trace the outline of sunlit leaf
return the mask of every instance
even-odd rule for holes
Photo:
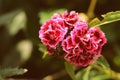
[[[51,18],[51,16],[55,13],[62,13],[66,10],[64,9],[60,9],[56,10],[53,10],[43,11],[39,13],[40,20],[40,24],[42,24],[47,20]]]
[[[101,66],[105,69],[110,69],[110,67],[107,61],[104,57],[104,56],[101,55],[95,63],[100,65]]]
[[[89,80],[105,80],[110,78],[110,76],[109,75],[104,73],[105,72],[99,71],[97,71],[93,69],[90,74],[90,76]]]
[[[29,40],[22,40],[24,41],[20,41],[17,45],[17,50],[18,50],[20,54],[21,60],[22,63],[28,60],[31,56],[31,55],[33,48],[32,42]]]
[[[110,78],[110,74],[106,74],[106,71],[105,73],[103,68],[103,70],[96,69],[96,68],[92,66],[88,66],[88,67],[81,70],[77,72],[76,77],[77,80],[105,80]]]
[[[67,72],[72,79],[72,80],[76,80],[75,75],[74,68],[73,70],[73,65],[68,62],[65,62],[65,68]]]
[[[89,80],[89,78],[91,66],[90,66],[86,68],[86,71],[84,75],[83,76],[83,80]]]
[[[105,80],[111,78],[107,75],[103,74],[104,75],[99,75],[92,77],[92,79],[90,80]]]
[[[89,78],[90,74],[91,66],[88,66],[88,67],[79,71],[76,75],[76,79],[79,80],[91,80]]]
[[[91,27],[95,27],[98,26],[96,27],[106,24],[111,23],[117,21],[119,21],[120,19],[120,11],[115,11],[117,12],[108,12],[106,15],[105,13],[103,18],[105,18],[101,21],[99,22],[95,22],[89,26]]]
[[[89,24],[91,28],[91,25],[95,25],[99,23],[101,21],[97,18],[94,18]]]
[[[28,70],[27,69],[17,68],[3,68],[5,69],[0,69],[0,78],[3,78],[12,76],[17,75],[21,75],[27,72]]]
[[[13,18],[15,15],[16,17],[16,13],[17,14],[22,10],[17,10],[15,11],[14,11],[4,14],[0,16],[0,25],[3,25],[4,23],[4,25],[9,23]]]
[[[42,44],[39,44],[39,52],[40,50],[43,54],[42,59],[46,58],[46,57],[48,53],[46,50],[46,46]]]
[[[46,50],[46,46],[42,44],[39,44],[39,51],[43,52],[43,54]]]
[[[19,30],[25,28],[26,26],[26,19],[27,21],[25,12],[22,11],[18,13],[11,21],[8,25],[8,28],[7,28],[9,32],[11,35],[15,35]]]

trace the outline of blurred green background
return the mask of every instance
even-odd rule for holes
[[[42,50],[44,49],[42,46],[40,41],[38,37],[38,32],[41,25],[40,22],[42,22],[42,18],[45,18],[53,13],[50,13],[55,10],[70,10],[68,11],[74,10],[80,13],[83,12],[83,13],[87,13],[88,7],[89,9],[90,0],[0,0],[0,66],[3,67],[14,67],[18,66],[21,67],[29,69],[27,70],[29,71],[25,74],[20,76],[14,76],[14,78],[20,78],[37,79],[41,79],[46,76],[52,74],[56,73],[62,70],[64,70],[64,60],[60,58],[53,56],[48,56],[44,59],[42,59],[43,54]],[[106,58],[108,61],[110,65],[111,69],[117,72],[120,72],[120,21],[102,26],[101,27],[101,28],[105,33],[108,40],[107,44],[103,47],[102,53]],[[99,17],[97,18],[102,19],[101,15],[106,13],[112,11],[120,10],[120,0],[97,0],[96,6],[94,12],[94,17]],[[56,80],[69,80],[71,79],[67,75],[63,75],[61,78]]]

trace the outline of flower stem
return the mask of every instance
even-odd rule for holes
[[[87,15],[90,19],[93,18],[94,14],[94,10],[97,2],[97,0],[91,0],[87,13]]]
[[[111,79],[120,80],[120,73],[118,72],[112,71],[114,70],[111,70],[107,69],[109,70],[105,70],[101,67],[97,65],[92,65],[93,67],[99,70],[104,72],[108,75],[109,75]]]

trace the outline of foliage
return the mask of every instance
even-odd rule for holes
[[[27,19],[26,21],[26,15],[24,11],[22,11],[17,14],[16,15],[11,21],[8,25],[8,30],[10,34],[11,35],[15,35],[19,30],[24,29],[25,29]]]
[[[101,55],[95,63],[96,64],[100,65],[101,66],[105,69],[110,69],[110,67],[107,61],[104,57],[104,56]]]
[[[73,67],[69,62],[65,62],[65,67],[67,72],[72,79],[72,80],[76,80],[75,75],[73,68]]]
[[[102,14],[103,19],[104,20],[100,21],[96,18],[95,17],[94,22],[93,20],[90,24],[91,27],[95,27],[98,26],[96,27],[106,24],[111,23],[117,21],[119,21],[120,19],[120,11],[115,11],[117,12],[109,12],[103,15]]]
[[[101,80],[105,80],[111,78],[112,78],[111,75],[112,73],[109,65],[106,59],[101,55],[99,59],[92,64],[88,66],[88,67],[84,69],[79,71],[76,75],[76,77],[73,69],[73,65],[68,62],[65,62],[65,67],[67,72],[72,79],[73,80],[95,80],[93,79]],[[111,23],[117,21],[119,21],[120,19],[119,14],[120,16],[120,11],[115,11],[117,12],[109,12],[103,16],[104,15],[102,15],[104,19],[101,21],[97,18],[93,19],[90,23],[90,25],[89,23],[90,27],[98,27],[105,24]],[[43,21],[42,23],[51,17],[43,18],[42,19],[43,15],[41,18],[41,21]],[[46,52],[43,54],[46,55]],[[50,15],[52,14],[48,15],[48,16],[52,16]],[[98,74],[97,72],[98,70]]]
[[[78,72],[76,75],[77,80],[105,80],[110,78],[111,76],[111,71],[110,71],[108,63],[107,63],[105,58],[102,56],[97,60],[97,61],[86,68]]]
[[[7,24],[17,15],[15,14],[17,14],[22,10],[17,10],[10,12],[6,14],[0,16],[0,25]]]
[[[5,69],[0,69],[0,79],[3,78],[12,76],[17,75],[21,75],[27,72],[27,69],[17,68],[3,68]]]

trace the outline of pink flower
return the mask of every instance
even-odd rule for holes
[[[42,43],[45,45],[53,48],[57,46],[59,42],[63,40],[65,35],[67,32],[67,28],[64,27],[64,23],[62,19],[53,19],[46,21],[41,27],[41,28],[39,32],[39,38],[40,38]]]
[[[56,13],[52,16],[52,19],[55,19],[60,18],[64,20],[65,26],[66,27],[69,29],[72,29],[74,26],[79,20],[78,12],[77,14],[75,11],[70,11],[72,12],[65,11],[65,13],[64,14]]]
[[[74,12],[76,11],[71,11],[70,14],[67,10],[63,15],[63,18],[65,22],[65,26],[69,28],[67,29],[69,29],[73,28],[75,24],[79,21],[79,18],[78,13]]]
[[[106,38],[104,34],[100,29],[96,28],[94,28],[88,29],[88,25],[84,22],[78,22],[80,23],[76,24],[75,28],[74,28],[72,32],[71,30],[70,36],[69,36],[64,40],[63,40],[62,44],[63,50],[67,53],[65,57],[66,60],[76,65],[82,66],[86,66],[88,65],[92,62],[96,60],[100,55],[102,47],[106,42]]]
[[[65,59],[73,64],[80,66],[86,66],[90,64],[90,63],[95,61],[99,57],[103,46],[107,41],[107,40],[104,33],[99,29],[97,28],[88,28],[88,24],[80,19],[78,15],[79,14],[74,11],[72,11],[70,12],[67,11],[63,14],[59,13],[55,13],[51,18],[52,19],[48,20],[42,25],[40,30],[39,31],[39,38],[40,38],[42,43],[47,46],[47,51],[48,51],[50,55],[56,54],[57,53],[59,55],[63,53],[63,51],[66,52]]]
[[[92,54],[84,50],[83,52],[79,52],[79,54],[75,54],[71,53],[70,54],[66,54],[65,59],[73,64],[77,66],[87,66],[92,62],[96,60],[99,56],[95,54],[98,52],[95,52]]]
[[[103,46],[107,41],[105,37],[105,35],[100,29],[96,28],[91,28],[88,32],[89,35],[90,33],[91,38],[94,39],[95,42],[99,43],[100,46]]]
[[[63,19],[63,15],[60,13],[55,13],[54,15],[53,13],[52,19],[55,19],[59,18]]]
[[[72,41],[71,36],[68,36],[62,43],[63,50],[68,53],[71,53],[73,48],[74,48],[74,45]]]
[[[83,36],[87,33],[88,27],[88,26],[86,22],[81,22],[83,21],[79,22],[75,25],[75,28],[71,31],[70,35],[71,34],[73,41],[74,44],[79,43],[80,39],[80,37],[85,37]]]

